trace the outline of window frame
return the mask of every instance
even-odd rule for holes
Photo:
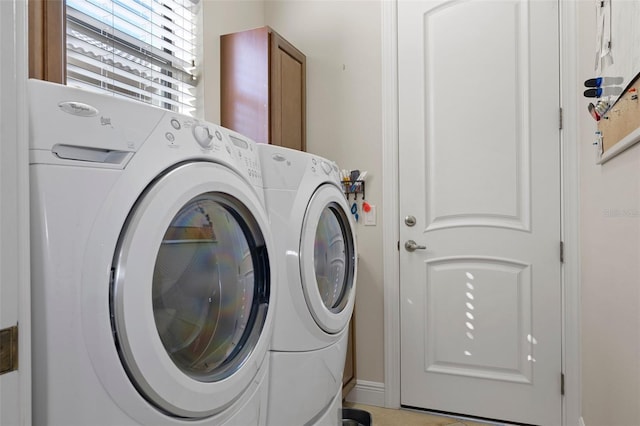
[[[28,0],[29,48],[29,77],[62,84],[66,84],[66,49],[65,45],[66,29],[66,15],[65,10],[66,4],[65,0]]]
[[[67,60],[66,37],[67,25],[66,0],[28,0],[28,19],[29,35],[28,39],[29,61],[29,78],[38,79],[66,85],[67,81]],[[185,114],[198,116],[198,107],[196,102],[193,106],[193,111]],[[193,86],[197,93],[199,83]],[[174,111],[163,106],[158,106],[169,111]],[[194,61],[198,53],[194,51]]]

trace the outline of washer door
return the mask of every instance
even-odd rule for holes
[[[141,196],[134,207],[121,234],[114,259],[110,303],[113,331],[120,358],[131,381],[145,399],[166,414],[187,418],[201,418],[217,413],[233,402],[250,383],[267,350],[265,331],[270,293],[270,272],[264,232],[268,225],[258,199],[247,184],[227,168],[211,163],[189,163],[175,168],[153,183]]]
[[[331,334],[338,333],[346,327],[351,316],[355,295],[356,263],[356,253],[354,232],[347,213],[348,207],[342,192],[333,185],[326,184],[319,187],[313,195],[308,205],[303,223],[300,252],[300,260],[302,284],[306,300],[312,315],[319,327]]]

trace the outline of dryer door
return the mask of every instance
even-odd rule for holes
[[[332,334],[338,333],[346,327],[352,314],[355,296],[356,258],[355,235],[348,211],[348,207],[342,192],[335,185],[325,184],[317,189],[308,204],[302,229],[300,255],[301,275],[305,297],[310,310],[317,324],[325,331]]]
[[[111,304],[112,326],[120,358],[130,379],[141,395],[159,410],[173,416],[196,419],[215,414],[231,404],[247,388],[265,357],[270,333],[267,328],[269,314],[270,272],[265,234],[268,224],[259,200],[249,185],[229,169],[212,163],[190,163],[171,170],[150,186],[138,199],[121,234],[112,269]]]

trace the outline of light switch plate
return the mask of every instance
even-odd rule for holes
[[[363,210],[364,221],[364,225],[367,226],[375,226],[376,224],[376,209],[375,205],[370,205],[370,208],[371,207],[369,212],[364,212]]]

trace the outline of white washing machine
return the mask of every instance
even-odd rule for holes
[[[341,425],[342,381],[348,338],[348,324],[353,310],[356,286],[356,239],[349,209],[340,185],[337,166],[333,163],[311,154],[271,145],[258,145],[262,165],[265,197],[279,262],[279,289],[271,353],[271,372],[268,415],[268,425]]]
[[[260,165],[255,143],[225,129],[139,103],[38,81],[30,81],[30,164],[32,221],[33,375],[33,417],[35,425],[266,425],[269,361],[268,352],[273,330],[276,266],[269,263],[274,250],[264,203]]]

